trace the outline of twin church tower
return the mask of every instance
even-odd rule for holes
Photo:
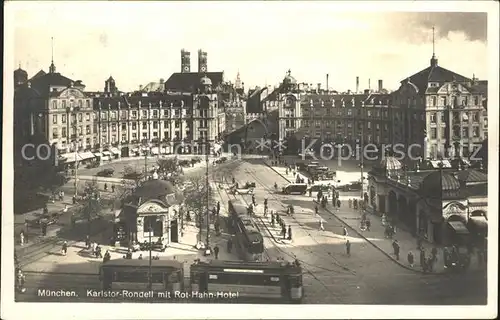
[[[181,73],[190,73],[191,71],[191,56],[190,52],[185,50],[186,49],[182,49],[181,52]],[[200,49],[199,51],[198,49],[198,72],[201,73],[207,72],[207,53]]]

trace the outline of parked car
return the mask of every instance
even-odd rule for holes
[[[56,224],[58,221],[58,213],[53,213],[51,214],[41,215],[35,219],[30,220],[26,220],[29,226],[34,227],[40,227],[40,226],[45,223],[48,227],[48,225]]]
[[[342,191],[359,191],[362,189],[362,185],[361,182],[356,181],[347,184],[341,187]]]
[[[97,174],[97,176],[104,177],[109,177],[113,175],[114,174],[114,170],[112,169],[106,169],[99,171]]]

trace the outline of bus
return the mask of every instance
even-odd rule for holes
[[[282,262],[248,262],[232,261],[212,260],[207,262],[197,261],[190,266],[190,279],[191,291],[212,294],[231,292],[237,293],[238,298],[252,301],[254,299],[273,303],[280,302],[300,303],[303,297],[302,273],[302,269],[298,263]]]
[[[184,290],[184,274],[183,263],[172,260],[151,260],[151,270],[149,264],[149,259],[122,259],[108,260],[102,264],[100,268],[99,278],[103,290],[120,290],[124,289],[131,290],[149,290],[149,278],[151,273],[152,290],[157,291],[167,291],[171,292]]]
[[[285,194],[306,194],[308,186],[306,183],[291,183],[284,187],[283,186],[282,192]]]
[[[237,249],[242,259],[249,261],[257,261],[262,259],[262,255],[264,251],[263,238],[258,228],[253,220],[249,215],[246,206],[241,201],[235,200],[229,200],[228,204],[231,228],[237,239]]]

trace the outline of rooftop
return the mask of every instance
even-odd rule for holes
[[[217,87],[223,84],[223,72],[207,72],[205,73],[191,72],[189,73],[173,73],[165,83],[165,90],[179,91],[186,92],[195,92],[199,87],[201,78],[206,76],[211,80],[213,87]]]

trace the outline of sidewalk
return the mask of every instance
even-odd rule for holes
[[[348,207],[348,199],[356,197],[344,197],[340,191],[341,208],[333,208],[331,201],[327,203],[326,211],[340,220],[353,231],[395,262],[404,268],[418,272],[423,272],[420,263],[419,252],[417,249],[417,239],[413,237],[410,233],[401,229],[397,229],[393,239],[385,239],[384,235],[385,228],[382,222],[381,217],[368,211],[366,216],[370,218],[371,224],[370,231],[361,231],[360,226],[362,213],[358,210],[353,209]],[[433,274],[445,273],[443,248],[435,246],[438,252],[436,261],[433,267]],[[478,260],[478,255],[474,253],[471,257],[471,262],[467,272],[475,270],[484,270],[486,265],[485,261],[481,264]],[[286,174],[284,167],[272,167],[266,160],[265,164],[286,180],[290,181],[294,178],[292,173]],[[394,254],[392,244],[394,238],[398,241],[400,248],[400,256],[398,261]],[[426,257],[430,255],[431,250],[435,245],[426,242],[422,242],[425,251]],[[407,254],[411,251],[414,256],[414,265],[412,268],[407,261]],[[326,210],[320,209],[320,213]],[[374,239],[378,241],[371,241]]]
[[[23,271],[30,273],[51,273],[55,272],[60,273],[88,275],[97,275],[103,258],[96,258],[90,255],[90,251],[86,249],[83,241],[78,241],[73,243],[69,243],[67,255],[63,257],[60,253],[62,243],[58,243],[51,248],[45,257],[38,260],[23,267]],[[206,260],[215,258],[213,254],[208,257],[204,256],[203,251],[198,250],[194,247],[197,241],[198,228],[194,226],[194,222],[186,223],[183,236],[179,237],[179,243],[171,243],[164,252],[152,251],[152,257],[158,256],[162,259],[172,259],[184,263],[185,276],[189,276],[189,268],[195,259]],[[123,257],[127,251],[127,248],[108,245],[109,235],[109,229],[104,232],[90,238],[100,244],[102,248],[102,254],[109,250],[112,259],[119,259]],[[226,246],[228,235],[222,232],[220,236],[211,233],[210,242],[211,247],[217,244],[220,249],[218,259],[223,260],[237,260],[234,254],[227,253]],[[133,253],[133,259],[137,259],[141,254],[144,259],[149,259],[149,251],[139,251]],[[206,232],[202,234],[202,239],[206,239]]]

